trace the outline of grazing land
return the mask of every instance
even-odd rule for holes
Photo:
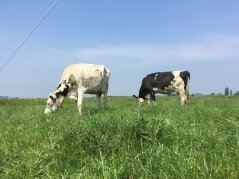
[[[63,108],[54,113],[48,115],[44,114],[46,100],[37,99],[27,100],[0,100],[0,178],[128,178],[239,178],[239,97],[211,97],[191,97],[187,106],[181,108],[179,97],[158,97],[156,106],[146,104],[140,108],[132,97],[108,97],[108,110],[104,112],[103,107],[97,112],[96,107],[96,98],[84,98],[82,111],[84,115],[80,117],[74,101],[68,100],[63,102]]]

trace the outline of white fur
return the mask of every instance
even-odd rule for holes
[[[84,95],[85,94],[96,94],[98,101],[98,108],[99,106],[100,100],[100,96],[97,94],[104,94],[104,106],[106,110],[107,97],[108,87],[108,83],[110,75],[110,71],[102,65],[88,64],[74,64],[69,66],[64,70],[64,71],[60,80],[60,84],[61,83],[65,80],[67,82],[72,83],[69,90],[67,94],[67,97],[73,99],[77,101],[77,105],[80,115],[81,113],[81,108]],[[57,99],[56,105],[52,105],[52,106],[51,110],[47,105],[45,112],[46,113],[50,112],[60,106],[60,105],[64,99],[62,96]],[[74,83],[68,79],[73,75],[74,79],[75,79]],[[58,91],[60,90],[62,89],[58,89]]]

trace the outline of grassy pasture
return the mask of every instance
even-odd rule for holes
[[[239,97],[191,97],[187,107],[181,107],[179,97],[158,97],[156,106],[146,105],[140,108],[132,97],[109,97],[107,111],[101,110],[97,112],[95,98],[88,98],[83,100],[83,115],[79,117],[74,101],[64,101],[63,108],[50,115],[44,115],[46,100],[0,100],[0,178],[191,178],[239,178]]]

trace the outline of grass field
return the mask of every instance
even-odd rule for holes
[[[79,116],[74,102],[69,100],[63,102],[63,108],[50,115],[44,115],[46,100],[0,100],[0,178],[171,178],[239,178],[239,97],[191,97],[187,107],[181,107],[179,97],[158,97],[158,102],[156,106],[146,105],[142,108],[138,106],[135,100],[130,97],[109,97],[108,103],[110,108],[105,113],[102,108],[98,113],[94,97],[83,100],[83,115]]]

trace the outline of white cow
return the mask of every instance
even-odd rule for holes
[[[77,102],[77,106],[80,114],[81,114],[81,108],[84,94],[96,94],[98,101],[98,110],[100,105],[100,98],[103,93],[104,95],[104,107],[106,111],[107,100],[108,84],[110,75],[110,71],[102,65],[88,64],[74,64],[65,68],[58,86],[54,92],[50,94],[48,98],[47,103],[45,110],[45,114],[49,113],[58,109],[65,98],[66,97],[73,99]]]

